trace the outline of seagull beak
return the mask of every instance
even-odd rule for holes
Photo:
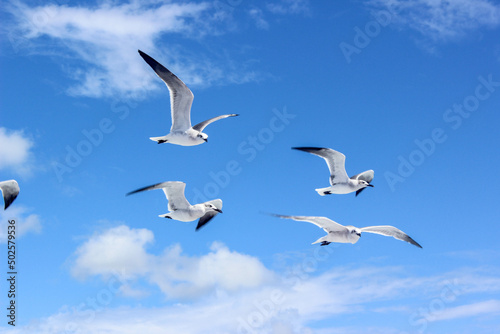
[[[208,142],[208,139],[204,139],[205,142]]]
[[[369,187],[374,187],[374,185],[370,184],[366,185]]]
[[[222,210],[218,209],[216,209],[214,210],[220,213],[223,213]]]

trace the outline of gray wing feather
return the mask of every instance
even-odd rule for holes
[[[391,226],[371,226],[367,227],[360,228],[361,232],[366,232],[378,234],[386,236],[391,236],[399,240],[405,241],[414,245],[420,248],[422,248],[423,247],[405,233],[395,227]]]
[[[238,116],[238,114],[226,114],[228,115],[223,115],[212,118],[199,123],[193,126],[193,129],[198,131],[202,132],[205,127],[212,123],[216,121],[224,118]]]
[[[147,186],[127,193],[127,196],[133,194],[144,191],[158,189],[162,189],[167,197],[168,203],[168,210],[173,211],[180,209],[186,208],[190,206],[190,204],[184,196],[184,192],[186,184],[184,182],[174,181],[170,181]]]
[[[198,223],[195,230],[197,231],[198,230],[206,224],[218,214],[219,213],[215,211],[212,211],[208,212],[203,216],[199,219]]]
[[[147,54],[139,50],[138,52],[141,56],[150,66],[160,78],[164,81],[168,88],[170,93],[172,125],[171,132],[176,131],[185,131],[191,127],[190,112],[194,96],[190,89],[174,74]]]
[[[333,221],[330,219],[325,217],[309,216],[288,216],[286,215],[270,214],[276,217],[296,220],[297,221],[303,221],[311,223],[321,228],[327,232],[342,232],[346,230],[346,227]]]
[[[4,210],[5,210],[11,205],[18,195],[20,190],[18,183],[14,180],[7,180],[9,181],[4,181],[0,182],[0,189],[1,189],[4,200]]]
[[[347,174],[345,170],[345,155],[339,152],[332,149],[327,148],[305,147],[294,147],[293,149],[301,150],[321,157],[325,160],[328,166],[330,173],[330,184],[333,185],[336,183],[342,183],[347,182],[348,178]]]

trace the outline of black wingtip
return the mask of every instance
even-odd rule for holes
[[[140,192],[147,190],[149,190],[163,183],[164,182],[160,182],[155,184],[143,187],[132,191],[126,194],[126,196],[127,196]]]
[[[7,199],[5,199],[5,203],[4,210],[6,210],[14,201],[17,197],[17,195],[15,196],[13,196]]]
[[[292,147],[292,149],[303,151],[307,152],[316,151],[324,150],[326,148],[318,147]]]

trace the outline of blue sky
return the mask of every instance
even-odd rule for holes
[[[318,2],[302,0],[240,1],[153,1],[3,2],[1,14],[1,75],[0,179],[17,179],[22,191],[14,204],[0,215],[0,239],[5,244],[8,218],[18,221],[18,316],[15,328],[3,320],[0,326],[5,333],[468,333],[500,332],[499,210],[495,168],[500,162],[497,124],[500,120],[500,2],[490,0],[468,1],[393,0]],[[208,143],[193,147],[155,144],[147,138],[167,134],[170,124],[168,90],[136,52],[140,48],[177,74],[194,91],[193,124],[217,115],[237,113],[241,116],[222,120],[207,127]],[[196,233],[195,224],[161,220],[157,215],[167,213],[167,202],[160,190],[125,197],[130,190],[164,181],[186,181],[186,196],[192,203],[221,197],[225,211]],[[325,233],[312,224],[270,217],[266,212],[290,215],[326,216],[346,226],[395,225],[420,243],[423,249],[380,235],[364,235],[357,244],[310,245]],[[318,196],[314,189],[328,186],[328,170],[322,159],[289,148],[297,146],[329,147],[346,154],[346,169],[350,176],[371,168],[375,171],[374,187],[361,194]],[[1,291],[9,289],[2,278]],[[9,303],[4,292],[1,305]]]

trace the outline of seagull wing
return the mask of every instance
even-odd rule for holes
[[[199,123],[193,126],[193,129],[198,131],[201,132],[202,132],[205,127],[212,123],[216,121],[224,118],[238,116],[238,114],[226,114],[228,115],[223,115],[215,117]]]
[[[284,215],[272,214],[273,216],[281,218],[292,219],[298,221],[303,221],[312,223],[326,231],[327,233],[332,232],[341,232],[346,230],[346,227],[333,221],[328,218],[324,217],[308,216],[290,216]]]
[[[343,183],[347,182],[348,178],[347,174],[345,170],[345,155],[339,152],[332,149],[326,148],[304,147],[294,147],[293,149],[304,151],[322,157],[326,162],[330,171],[330,184],[333,185],[337,183]]]
[[[216,211],[210,211],[200,218],[196,227],[196,231],[198,230],[206,224],[218,214],[220,213]],[[222,200],[218,199],[210,201],[207,202],[212,204],[220,210],[222,210]]]
[[[190,112],[194,96],[190,89],[174,74],[150,56],[139,50],[139,53],[143,59],[147,62],[159,77],[164,81],[168,88],[170,93],[172,123],[171,132],[176,131],[184,131],[191,128]]]
[[[184,182],[174,181],[165,182],[141,188],[128,193],[126,194],[129,195],[144,191],[158,189],[162,189],[167,197],[168,203],[168,208],[170,211],[174,211],[178,209],[183,209],[187,208],[191,205],[184,196],[184,192],[186,184]]]
[[[363,180],[369,183],[373,180],[374,176],[374,172],[373,170],[369,170],[367,171],[366,171],[350,177],[350,179],[357,180]]]
[[[16,198],[18,196],[20,189],[18,183],[14,180],[7,180],[9,181],[4,181],[0,182],[0,189],[1,189],[5,204],[4,209],[5,210],[9,207]]]
[[[409,236],[402,231],[392,226],[371,226],[367,227],[360,228],[361,232],[366,232],[378,234],[386,236],[391,236],[399,240],[405,241],[414,245],[420,248],[422,248],[422,246],[420,245],[414,240]]]

